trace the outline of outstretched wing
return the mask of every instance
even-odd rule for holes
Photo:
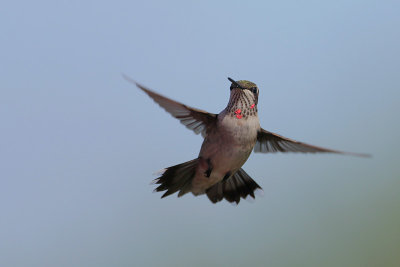
[[[202,110],[190,107],[163,96],[151,90],[136,82],[127,76],[123,75],[124,78],[128,81],[135,84],[137,86],[147,94],[157,103],[174,117],[180,120],[180,122],[186,126],[187,128],[193,130],[197,134],[201,133],[204,138],[205,135],[208,128],[216,122],[217,114],[212,114]]]
[[[329,153],[346,154],[355,156],[366,157],[371,156],[367,154],[354,153],[350,152],[345,152],[324,148],[304,143],[284,137],[274,133],[268,131],[261,128],[258,133],[257,140],[256,144],[254,148],[254,152],[268,153],[279,152],[291,152],[314,153]]]

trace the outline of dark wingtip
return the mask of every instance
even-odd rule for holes
[[[140,87],[140,83],[139,85],[137,82],[127,75],[123,73],[121,73],[121,76],[127,81],[131,83],[135,84],[135,85]]]
[[[153,93],[154,93],[153,91],[149,89],[137,82],[133,79],[127,75],[123,73],[121,73],[122,77],[127,81],[130,83],[134,84],[135,85],[142,90],[148,94]]]
[[[361,153],[345,152],[344,154],[350,155],[351,156],[355,156],[365,158],[372,158],[372,155],[371,154]]]

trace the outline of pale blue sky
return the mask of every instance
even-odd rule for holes
[[[4,1],[0,13],[0,264],[6,266],[358,266],[395,266],[400,260],[400,168],[398,163],[400,98],[400,1],[337,1],[203,1],[199,2],[179,1]],[[291,138],[331,148],[373,154],[373,158],[367,159],[333,155],[253,154],[243,168],[264,188],[265,196],[252,203],[244,201],[235,207],[224,201],[215,206],[205,197],[185,196],[179,199],[174,195],[162,200],[149,184],[157,170],[189,160],[197,156],[202,139],[186,129],[156,105],[142,92],[121,78],[122,72],[158,92],[189,105],[217,113],[225,107],[229,94],[229,77],[254,81],[260,87],[259,114],[262,127]]]

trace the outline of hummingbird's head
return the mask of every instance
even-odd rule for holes
[[[232,96],[232,92],[236,94],[238,93],[240,94],[244,94],[250,98],[254,99],[255,104],[257,104],[258,97],[259,91],[257,85],[252,82],[246,80],[242,80],[236,81],[231,78],[228,77],[228,80],[232,82],[231,87],[230,85],[231,94]]]
[[[246,80],[242,80],[236,81],[228,77],[228,80],[231,81],[230,92],[231,90],[230,99],[228,105],[228,110],[235,110],[239,109],[252,111],[250,113],[257,112],[257,107],[259,91],[257,85],[252,82]]]

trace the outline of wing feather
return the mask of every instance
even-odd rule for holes
[[[314,153],[329,153],[346,154],[355,156],[366,157],[371,157],[367,154],[358,153],[346,152],[325,148],[308,144],[287,138],[272,132],[262,129],[258,133],[257,140],[256,144],[254,148],[254,152],[268,153],[281,152],[291,152]]]
[[[189,129],[194,131],[196,135],[197,134],[201,133],[204,138],[208,129],[210,127],[216,122],[217,114],[213,114],[202,110],[190,107],[178,102],[163,96],[136,82],[124,74],[123,76],[126,80],[134,84],[142,90],[154,100],[158,104],[165,110],[180,121],[184,125]]]

